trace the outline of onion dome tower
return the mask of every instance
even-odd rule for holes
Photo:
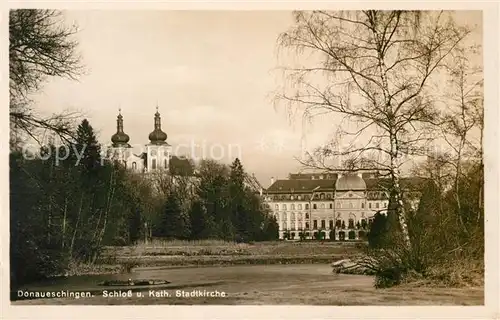
[[[149,135],[149,139],[151,144],[156,145],[163,145],[167,144],[166,140],[167,138],[167,134],[161,130],[161,119],[160,115],[158,111],[158,107],[157,105],[154,121],[154,129]]]
[[[111,137],[112,145],[115,148],[120,148],[126,147],[124,148],[129,148],[130,146],[128,143],[130,139],[128,135],[123,131],[123,117],[121,114],[121,109],[119,109],[119,113],[117,117],[117,132]]]
[[[172,149],[172,147],[166,142],[167,138],[167,134],[161,130],[161,121],[160,114],[158,111],[158,107],[157,105],[154,120],[154,129],[149,135],[150,143],[146,146],[147,150],[146,154],[146,167],[149,172],[156,170],[162,170],[169,171],[169,166]]]

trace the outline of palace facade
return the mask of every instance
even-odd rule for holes
[[[289,179],[271,181],[271,186],[264,191],[263,197],[279,224],[279,239],[318,239],[357,240],[363,238],[376,212],[387,210],[389,199],[388,193],[389,179],[383,178],[380,172],[362,172],[306,174],[290,174]],[[414,208],[418,205],[422,180],[418,178],[403,178],[400,185],[404,191],[405,197]]]

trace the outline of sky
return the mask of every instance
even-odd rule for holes
[[[69,109],[82,111],[98,134],[99,142],[109,145],[111,136],[116,132],[116,117],[120,108],[124,121],[124,130],[130,137],[130,144],[136,146],[148,143],[148,135],[153,129],[153,120],[157,105],[162,119],[162,130],[168,134],[168,143],[175,147],[181,146],[179,153],[188,153],[193,157],[208,157],[227,162],[238,156],[247,171],[254,174],[266,188],[272,177],[285,179],[289,172],[297,172],[301,168],[295,157],[301,156],[301,141],[306,141],[308,148],[314,148],[324,142],[335,129],[336,122],[329,118],[317,120],[303,129],[301,118],[288,115],[287,111],[273,106],[273,93],[281,84],[281,74],[274,69],[278,66],[276,43],[277,37],[294,23],[290,11],[96,11],[65,11],[66,20],[79,26],[80,31],[76,35],[86,72],[78,81],[51,78],[35,98],[40,109],[51,113]],[[480,23],[480,13],[462,13],[463,19]]]

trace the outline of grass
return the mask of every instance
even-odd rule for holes
[[[187,241],[174,240],[170,241],[156,241],[146,244],[142,243],[135,246],[119,247],[106,247],[100,262],[104,264],[117,264],[124,265],[125,270],[140,266],[177,266],[200,265],[230,265],[253,264],[273,264],[330,263],[335,259],[342,259],[353,255],[362,251],[353,243],[325,242],[263,242],[250,244],[227,242],[215,240]]]

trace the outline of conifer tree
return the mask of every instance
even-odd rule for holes
[[[96,136],[92,127],[87,119],[84,119],[78,127],[76,140],[72,152],[73,160],[75,160],[75,165],[77,164],[81,166],[88,172],[93,171],[100,166],[101,162],[101,148],[97,140]],[[75,157],[82,157],[79,159],[75,159]]]

